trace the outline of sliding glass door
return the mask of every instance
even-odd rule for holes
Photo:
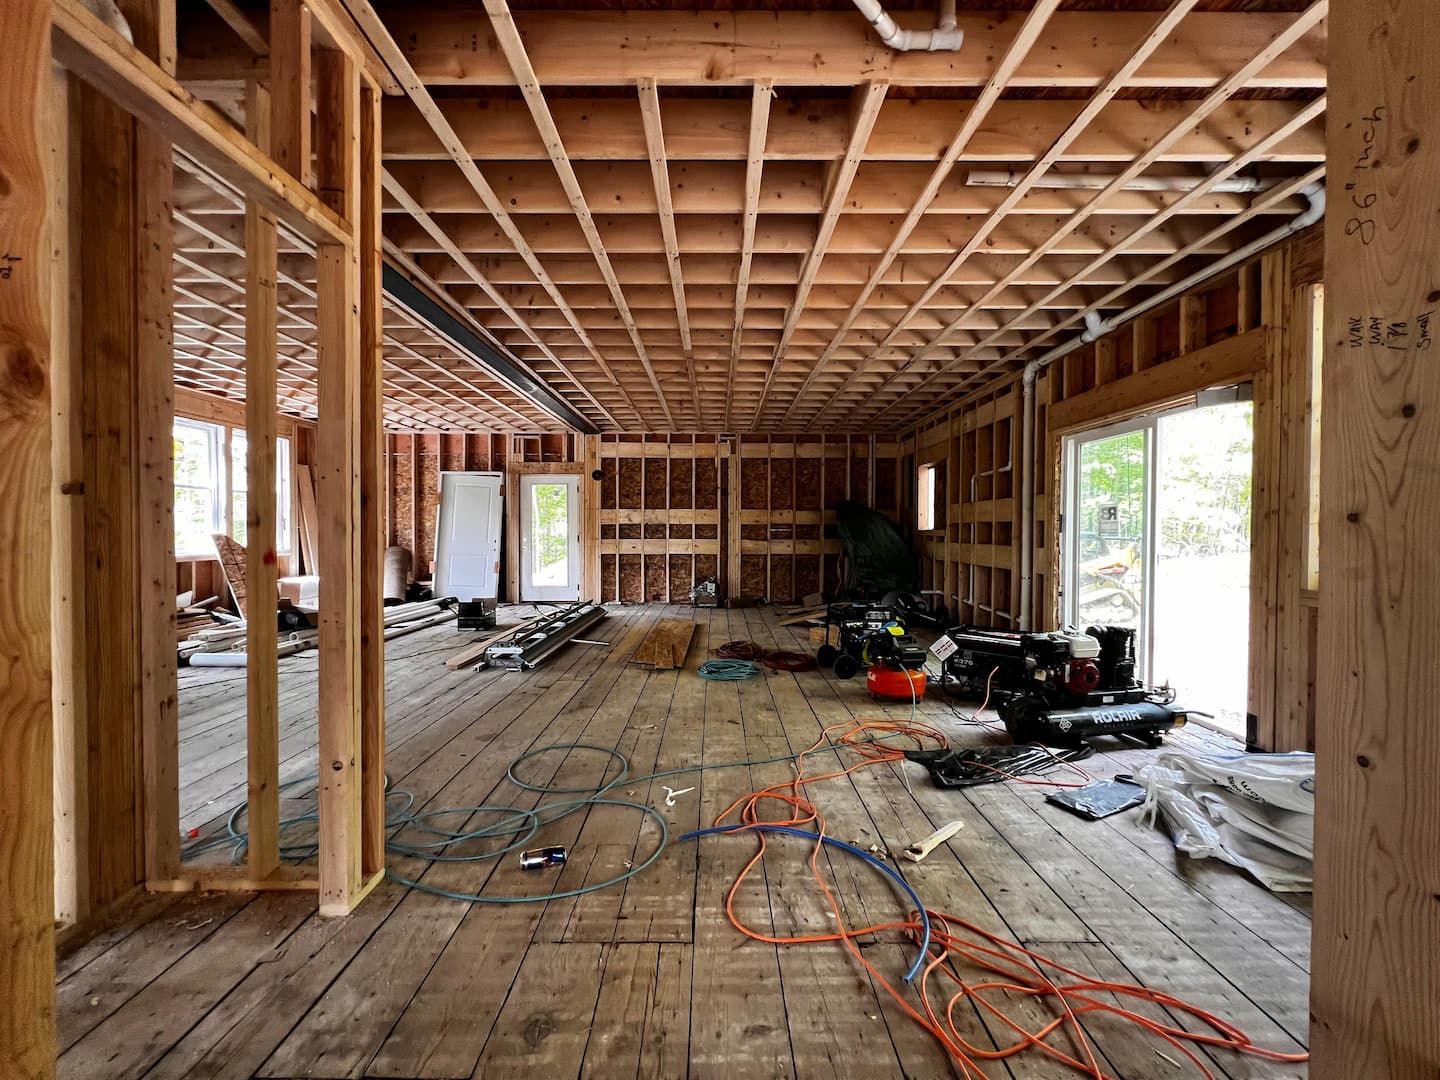
[[[1249,618],[1249,578],[1253,445],[1251,403],[1235,401],[1223,404],[1183,408],[1067,437],[1063,447],[1065,498],[1062,526],[1062,612],[1068,624],[1081,628],[1098,624],[1134,627],[1141,675],[1149,682],[1173,686],[1186,706],[1212,714],[1218,724],[1243,736],[1245,725]]]

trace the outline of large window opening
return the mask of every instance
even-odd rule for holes
[[[246,543],[248,490],[246,436],[243,429],[179,417],[173,423],[175,552],[179,559],[215,559],[214,534],[225,533],[241,543]],[[288,554],[291,548],[292,524],[292,498],[290,440],[280,436],[276,440],[276,554]]]
[[[1212,714],[1218,725],[1243,737],[1246,723],[1254,412],[1248,399],[1179,409],[1072,436],[1065,440],[1066,509],[1062,539],[1065,557],[1062,611],[1073,626],[1114,625],[1134,628],[1141,676],[1151,683],[1172,686],[1183,705]]]

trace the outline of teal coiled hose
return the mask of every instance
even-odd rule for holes
[[[758,677],[762,673],[759,665],[749,660],[724,658],[706,661],[696,670],[700,678],[712,681],[743,681]]]

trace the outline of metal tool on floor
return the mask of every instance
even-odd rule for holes
[[[580,602],[565,608],[557,613],[496,641],[485,650],[484,658],[487,665],[515,671],[531,669],[605,618],[607,610],[599,604],[592,602]]]

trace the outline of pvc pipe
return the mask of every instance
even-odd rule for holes
[[[899,51],[952,51],[960,49],[964,40],[964,32],[955,27],[954,4],[948,0],[943,5],[938,27],[932,30],[905,30],[900,27],[877,0],[853,0],[857,8],[870,23],[886,46]]]
[[[1323,184],[1316,184],[1300,192],[1308,201],[1307,209],[1282,226],[1223,256],[1208,267],[1170,286],[1110,318],[1095,320],[1086,315],[1086,330],[1077,337],[1028,362],[1022,372],[1021,429],[1021,458],[1022,464],[1020,541],[1021,545],[1018,625],[1020,630],[1030,630],[1033,587],[1034,442],[1035,438],[1034,386],[1039,372],[1057,360],[1111,332],[1132,319],[1190,290],[1200,283],[1307,228],[1323,219],[1326,205],[1326,193]]]
[[[452,620],[458,616],[454,610],[447,610],[426,618],[409,621],[399,625],[386,627],[383,634],[385,641],[422,629]]]
[[[1035,188],[1101,190],[1113,182],[1115,176],[1099,174],[1052,173],[1042,176],[1030,185]],[[1205,177],[1177,177],[1138,177],[1124,184],[1124,190],[1185,192],[1192,190],[1205,181]],[[1015,188],[1026,174],[1022,172],[1003,170],[977,170],[968,172],[965,183],[970,186]],[[1211,186],[1211,191],[1225,193],[1255,193],[1267,186],[1255,177],[1232,177],[1217,182]]]

